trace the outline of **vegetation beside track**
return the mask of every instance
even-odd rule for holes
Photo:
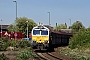
[[[60,54],[73,58],[80,60],[90,60],[90,28],[88,28],[86,29],[80,30],[74,35],[73,36],[69,41],[69,43],[68,47],[60,47]]]
[[[69,41],[69,46],[71,49],[78,48],[82,48],[80,49],[85,48],[89,48],[90,46],[90,28],[86,29],[85,28],[82,32],[81,29],[77,34],[73,35],[73,36]]]
[[[10,60],[12,58],[13,60],[17,59],[18,60],[25,60],[31,58],[38,58],[38,56],[33,53],[31,48],[31,44],[30,41],[20,40],[16,40],[12,39],[14,40],[10,40],[6,37],[4,37],[0,39],[0,60]],[[8,55],[9,57],[7,57]],[[12,57],[10,57],[11,55]],[[8,51],[9,51],[9,52],[8,53]],[[18,52],[18,53],[17,54],[17,52]]]
[[[76,49],[71,49],[67,47],[60,47],[60,55],[61,55],[71,58],[78,60],[90,60],[90,49],[86,49],[85,51],[85,49],[81,49],[75,48]]]
[[[17,55],[17,60],[26,60],[30,58],[39,58],[37,55],[32,52],[31,48],[27,48],[25,49],[18,54],[20,55]]]

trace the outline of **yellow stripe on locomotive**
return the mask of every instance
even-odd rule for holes
[[[32,36],[32,40],[36,41],[36,43],[44,43],[42,44],[46,43],[49,43],[49,36]]]

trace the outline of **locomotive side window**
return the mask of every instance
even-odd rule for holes
[[[48,31],[44,30],[42,30],[41,33],[41,35],[48,35]]]
[[[40,35],[40,30],[33,30],[33,35]]]

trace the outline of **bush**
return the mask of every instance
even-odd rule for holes
[[[78,59],[80,60],[90,60],[90,58],[81,57],[81,58]]]
[[[32,57],[38,58],[38,56],[36,54],[32,53],[32,51],[28,49],[23,50],[25,51],[21,51],[21,52],[17,58],[17,60],[20,60],[18,59],[23,60],[24,60],[28,59]]]
[[[72,37],[69,41],[69,47],[72,49],[76,48],[80,48],[84,46],[88,46],[86,45],[90,44],[90,31],[89,30],[87,31],[80,31]],[[89,47],[90,47],[90,46],[89,45]]]
[[[1,38],[0,39],[0,51],[6,50],[6,49],[10,44],[9,40],[8,42],[8,37],[3,37]]]
[[[23,41],[18,41],[18,42],[20,48],[30,47],[31,45],[32,44],[28,41],[22,40]]]
[[[7,46],[6,43],[5,43],[2,41],[0,41],[0,51],[6,50]]]
[[[8,46],[9,47],[10,46],[15,48],[17,51],[18,49],[17,48],[21,48],[30,47],[31,45],[30,41],[20,40],[8,40],[7,37],[2,37],[2,39],[0,41],[0,51],[6,50]]]
[[[4,41],[2,42],[7,42],[8,41],[8,37],[2,37],[0,40]]]
[[[17,47],[18,44],[17,44],[16,40],[12,40],[11,43],[12,48],[13,47]]]

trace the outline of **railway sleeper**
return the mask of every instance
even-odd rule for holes
[[[47,44],[37,44],[37,49],[40,50],[45,50],[50,46]]]

